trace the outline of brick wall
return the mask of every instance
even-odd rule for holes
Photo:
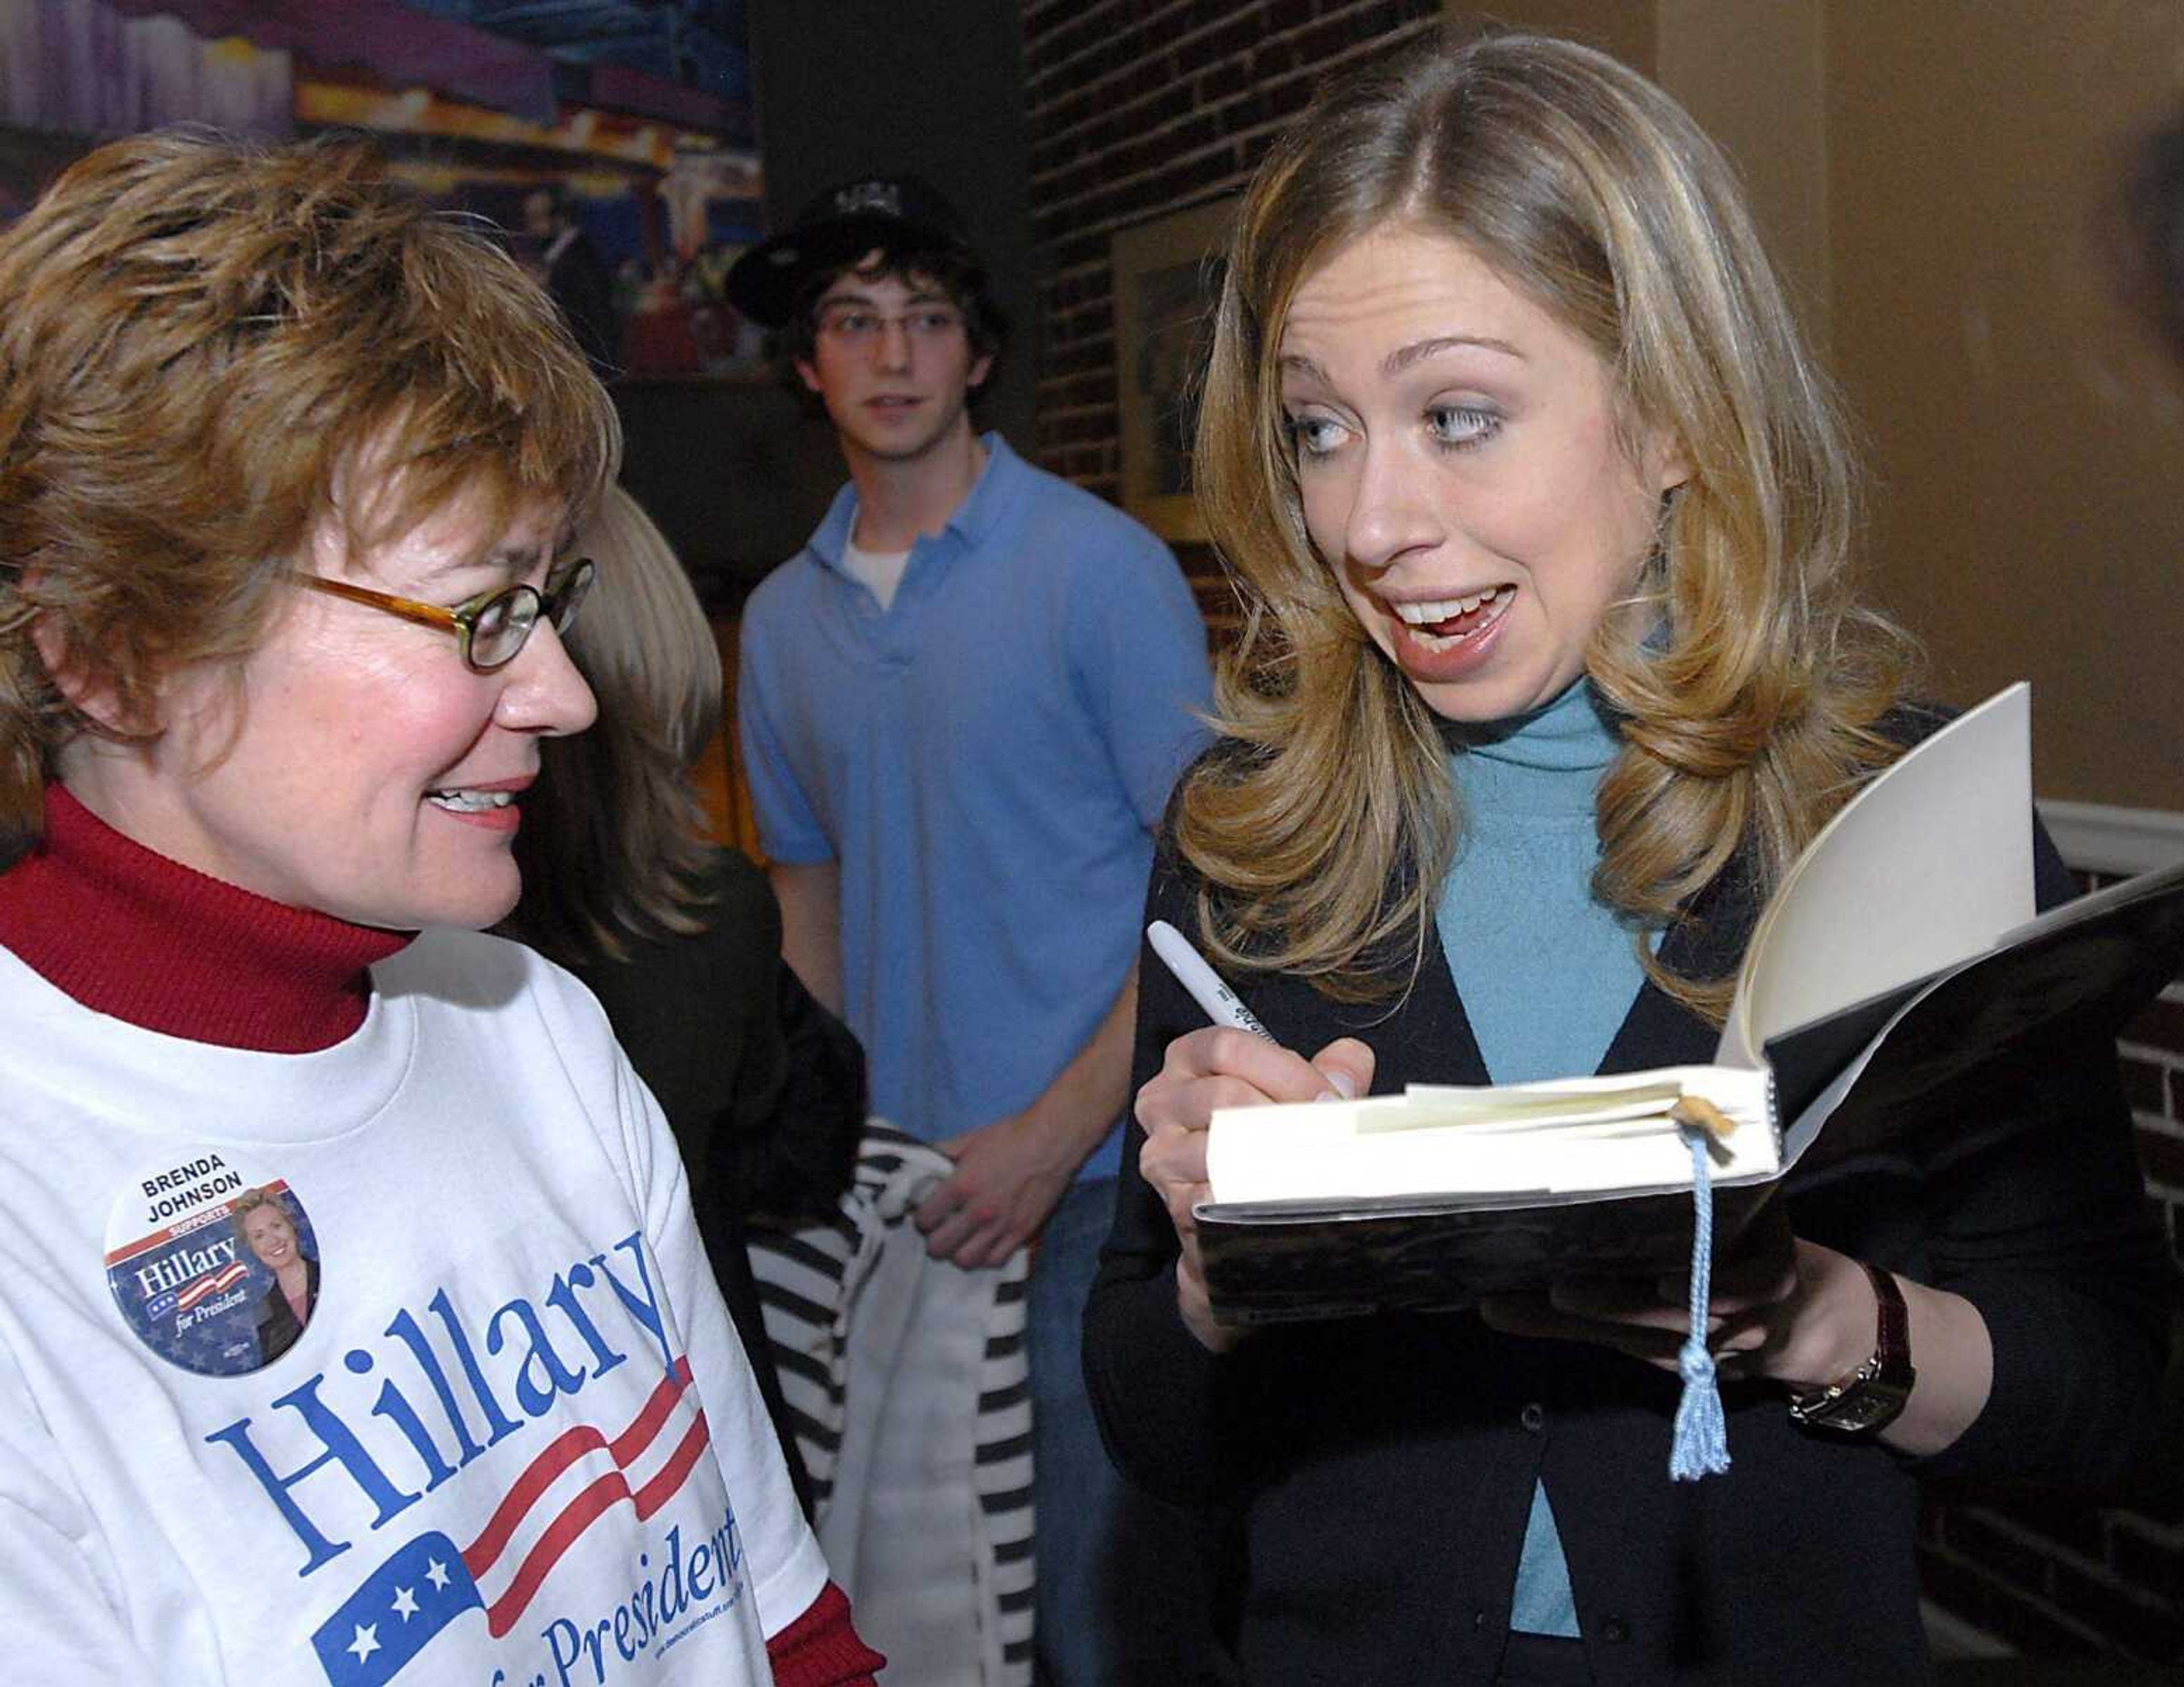
[[[1111,240],[1115,231],[1236,189],[1324,75],[1394,36],[1424,27],[1440,13],[1435,0],[1026,0],[1023,9],[1025,75],[1033,146],[1031,188],[1041,348],[1036,455],[1046,467],[1113,498],[1119,475]]]
[[[1041,344],[1036,457],[1047,467],[1113,499],[1119,487],[1115,319],[1110,246],[1115,232],[1240,187],[1279,128],[1303,106],[1318,78],[1379,43],[1428,27],[1441,9],[1433,0],[1023,0],[1024,54],[1033,148],[1031,192]],[[1930,1501],[1919,1549],[1930,1601],[2004,1645],[2033,1655],[2104,1652],[2168,1663],[2184,1660],[2184,1467],[2160,1494],[2148,1493],[2133,1509],[2064,1505],[2017,1494],[1960,1489]],[[2152,1195],[2180,1259],[2184,1259],[2184,982],[2135,1027],[2124,1046]],[[1220,622],[1222,590],[1202,548],[1178,547],[1210,613]]]
[[[2134,1111],[2142,1161],[2148,1172],[2150,1195],[2161,1217],[2175,1257],[2184,1266],[2184,980],[2170,987],[2127,1030],[2121,1044],[2126,1080]]]

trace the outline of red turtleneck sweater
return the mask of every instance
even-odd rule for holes
[[[48,787],[43,840],[0,878],[0,942],[50,983],[89,1008],[160,1033],[226,1046],[280,1053],[306,1053],[337,1044],[362,1025],[371,993],[367,967],[398,952],[414,934],[355,926],[326,915],[287,907],[206,876],[148,849],[106,825],[61,787]],[[831,1582],[809,1609],[767,1643],[776,1687],[854,1687],[870,1683],[884,1660],[856,1637],[846,1595]]]

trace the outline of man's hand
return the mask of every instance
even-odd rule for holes
[[[1029,1112],[1006,1116],[938,1144],[956,1162],[956,1171],[928,1194],[914,1217],[931,1256],[969,1270],[1000,1265],[1037,1233],[1065,1193],[1081,1161],[1061,1133],[1041,1129]]]
[[[1136,999],[1135,962],[1090,1037],[1028,1107],[937,1144],[957,1162],[955,1172],[932,1190],[915,1216],[930,1255],[971,1269],[998,1265],[1037,1235],[1085,1161],[1106,1138],[1124,1103]]]

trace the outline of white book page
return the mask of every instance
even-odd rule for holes
[[[1746,1072],[1724,1072],[1713,1066],[1656,1068],[1635,1073],[1547,1080],[1500,1086],[1479,1087],[1412,1083],[1406,1087],[1401,1110],[1358,1116],[1361,1132],[1462,1125],[1479,1131],[1518,1132],[1629,1118],[1660,1117],[1685,1094],[1698,1095],[1727,1112],[1748,1105],[1750,1097],[1759,1095],[1763,1119],[1763,1086],[1755,1087]]]
[[[1719,1056],[1724,1063],[1754,1064],[1766,1039],[1981,952],[2035,915],[2030,766],[2030,688],[2019,682],[1920,743],[1841,810],[1793,866],[1759,921]]]
[[[1665,1111],[1679,1094],[1703,1094],[1736,1125],[1717,1156],[1715,1173],[1723,1178],[1769,1175],[1779,1166],[1763,1074],[1696,1067],[1662,1069],[1642,1078],[1580,1081],[1585,1086],[1525,1085],[1535,1095],[1557,1091],[1575,1108],[1554,1117],[1527,1111],[1513,1118],[1480,1112],[1473,1102],[1493,1092],[1415,1085],[1401,1097],[1216,1110],[1206,1144],[1209,1181],[1215,1203],[1358,1200],[1407,1195],[1591,1191],[1679,1185],[1691,1175],[1689,1150]],[[1634,1111],[1613,1105],[1635,1100]]]

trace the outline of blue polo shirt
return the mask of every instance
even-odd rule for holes
[[[841,568],[858,501],[846,486],[804,551],[770,575],[751,596],[743,621],[738,704],[742,747],[763,848],[778,863],[839,865],[845,1016],[870,1059],[873,1111],[924,1140],[939,1140],[1021,1110],[1039,1094],[1094,1033],[1135,958],[1155,827],[1177,775],[1205,740],[1195,712],[1209,700],[1204,625],[1172,555],[1145,529],[1100,499],[1024,462],[989,433],[986,469],[942,533],[917,540],[890,609]],[[1113,1176],[1120,1131],[1113,1129],[1079,1176]]]

